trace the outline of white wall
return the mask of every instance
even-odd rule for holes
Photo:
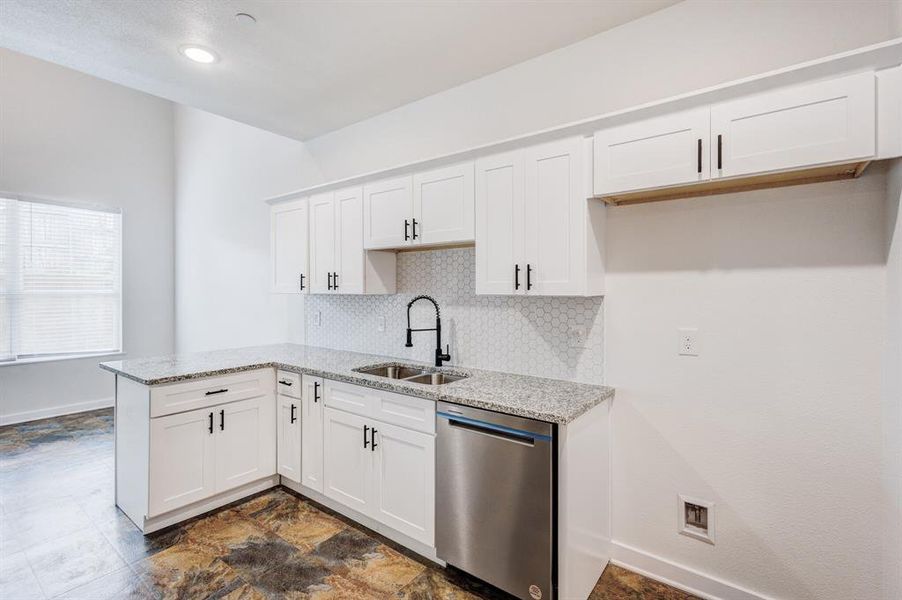
[[[191,351],[289,341],[303,342],[303,304],[300,296],[271,294],[269,290],[269,258],[270,254],[269,207],[262,202],[265,197],[319,182],[319,174],[302,143],[189,107],[176,106],[175,126],[177,184],[176,193],[176,277],[177,351]]]
[[[880,482],[881,426],[880,369],[886,310],[886,271],[883,227],[885,175],[876,168],[861,180],[614,209],[608,226],[609,292],[605,299],[606,377],[618,390],[614,408],[614,532],[620,556],[686,584],[700,582],[735,598],[744,590],[781,598],[874,598],[880,596],[881,566]],[[307,142],[327,179],[341,177],[445,153],[892,38],[896,6],[891,2],[712,2],[688,1],[585,41]],[[676,494],[682,492],[718,501],[718,544],[710,546],[676,534]],[[703,355],[696,359],[676,357],[676,327],[701,327]],[[710,575],[693,580],[692,570]]]
[[[443,154],[658,99],[893,38],[893,8],[897,0],[887,1],[709,1],[689,0],[649,16],[515,66],[306,142],[327,179],[334,179]]]
[[[125,352],[130,356],[151,355],[173,351],[173,200],[172,103],[20,54],[0,48],[0,190],[32,196],[103,204],[123,209],[123,332]],[[81,359],[14,366],[0,366],[0,421],[7,422],[112,404],[113,378],[96,366],[100,359]]]

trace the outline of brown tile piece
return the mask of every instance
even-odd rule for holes
[[[313,507],[308,503],[282,490],[278,490],[253,499],[235,509],[242,514],[253,519],[303,551],[309,552],[318,544],[326,540],[347,527],[338,519]]]
[[[253,598],[256,594],[238,575],[235,571],[213,554],[210,550],[188,542],[182,542],[134,564],[132,568],[143,584],[162,600],[196,598]]]
[[[184,529],[178,526],[168,528],[164,530],[146,535],[123,513],[117,510],[117,514],[111,519],[97,523],[96,527],[100,532],[110,543],[120,556],[128,563],[133,563],[153,555],[182,541],[186,536]]]
[[[648,599],[661,600],[700,600],[695,596],[614,565],[608,565],[588,600],[644,600]]]

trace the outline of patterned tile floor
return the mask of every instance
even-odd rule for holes
[[[22,600],[56,598],[91,600],[131,598],[176,599],[215,598],[235,600],[285,598],[342,599],[470,600],[479,598],[510,599],[502,593],[458,571],[428,564],[395,544],[280,487],[161,532],[145,536],[113,505],[112,412],[101,410],[0,428],[0,600]],[[693,597],[612,565],[606,570],[592,594],[591,600],[651,599],[688,600]]]

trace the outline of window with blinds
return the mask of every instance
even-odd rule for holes
[[[121,351],[121,215],[117,212],[83,208],[38,201],[0,197],[0,363]]]

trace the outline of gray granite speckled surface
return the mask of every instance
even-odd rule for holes
[[[272,345],[106,362],[99,364],[102,368],[146,385],[157,385],[266,367],[273,367],[424,398],[470,406],[561,424],[568,423],[614,394],[610,387],[468,368],[448,367],[440,370],[468,374],[468,378],[438,386],[408,382],[355,372],[358,368],[383,363],[399,363],[397,358],[293,344]]]

